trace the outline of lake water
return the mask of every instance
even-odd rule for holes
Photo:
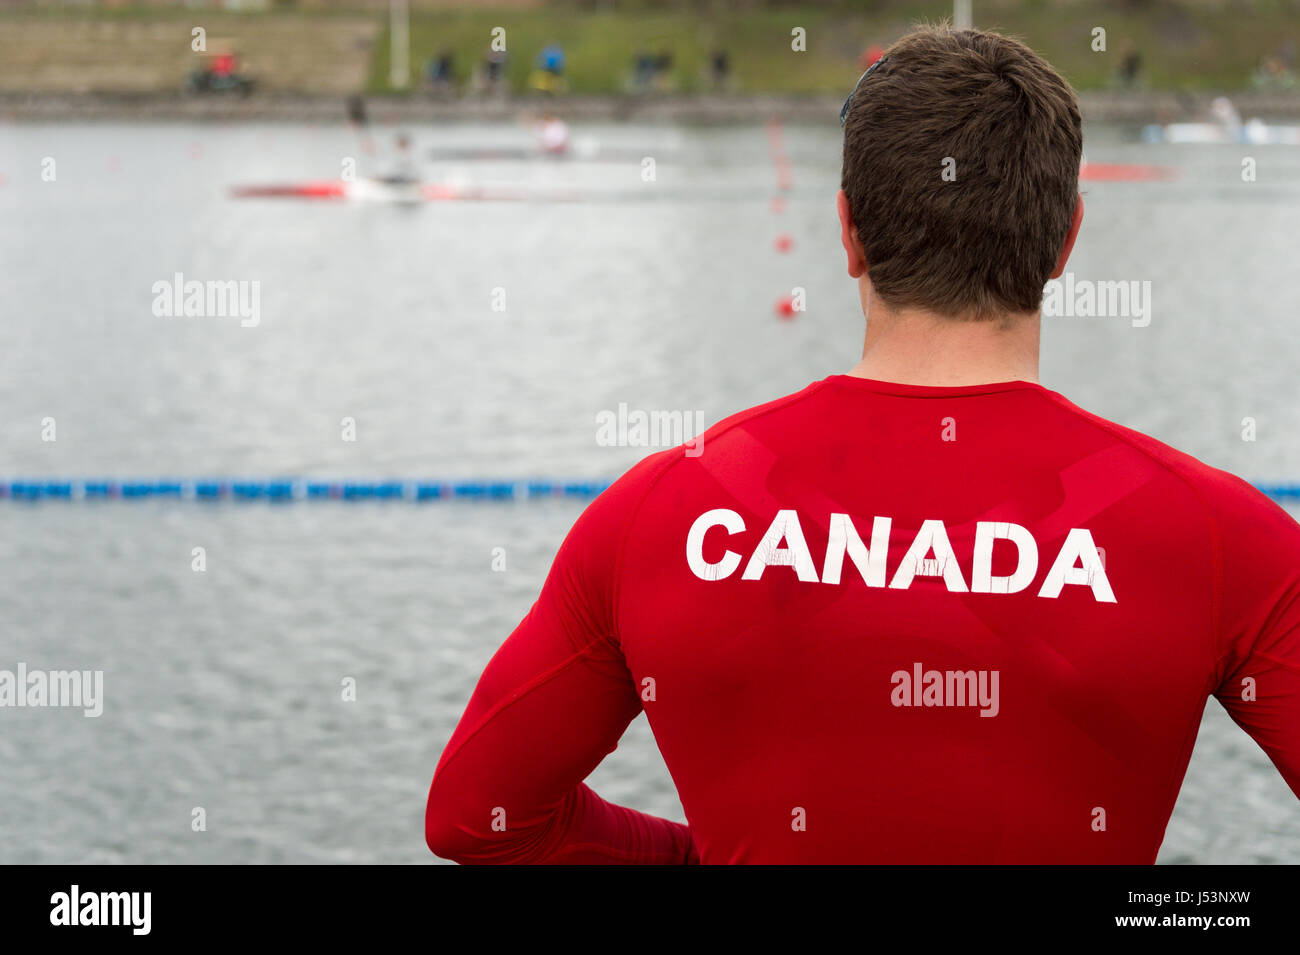
[[[777,177],[768,129],[611,126],[576,131],[634,157],[622,162],[427,162],[429,178],[540,190],[581,189],[589,201],[395,204],[230,199],[231,185],[338,178],[349,157],[364,171],[384,168],[348,128],[265,126],[0,125],[0,467],[2,475],[264,475],[614,478],[646,452],[596,442],[596,414],[620,407],[700,411],[707,423],[854,365],[863,330],[854,284],[845,277],[833,207],[840,135],[834,124],[783,130],[793,181],[783,213],[771,208]],[[76,710],[0,709],[0,862],[433,862],[422,837],[422,806],[432,770],[484,663],[528,608],[581,501],[223,504],[176,501],[0,503],[0,668],[103,669],[104,716],[87,720]],[[1042,380],[1082,406],[1256,481],[1300,482],[1298,360],[1300,151],[1129,145],[1117,129],[1088,130],[1089,159],[1178,166],[1176,182],[1087,184],[1087,217],[1070,270],[1082,279],[1150,281],[1152,319],[1046,319]],[[1160,859],[1165,862],[1300,862],[1300,806],[1261,751],[1211,702]],[[642,717],[591,781],[606,798],[681,820],[681,806]],[[155,316],[153,284],[185,278],[259,283],[259,320]],[[527,142],[519,127],[414,128],[416,148]],[[774,301],[803,287],[808,309],[791,322],[774,317]],[[1242,155],[1258,160],[1257,181],[1242,182]],[[654,181],[645,182],[639,153],[656,158]],[[191,831],[194,807],[206,811],[207,831]],[[206,572],[192,571],[194,547],[206,549]],[[1241,440],[1245,417],[1256,420],[1257,441]],[[356,702],[341,700],[343,680],[356,680]],[[794,240],[788,255],[773,250],[778,233]],[[506,570],[492,570],[494,548],[505,548]],[[354,419],[356,441],[342,440],[343,418]]]

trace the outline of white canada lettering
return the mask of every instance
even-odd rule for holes
[[[791,567],[800,582],[840,585],[846,556],[868,588],[910,589],[916,577],[940,577],[948,591],[953,593],[1010,594],[1024,591],[1032,585],[1039,569],[1039,546],[1032,533],[1021,525],[1006,522],[976,521],[969,589],[943,520],[924,520],[890,580],[886,566],[893,521],[890,517],[874,516],[868,548],[849,514],[831,513],[826,548],[820,578],[797,511],[780,509],[760,539],[752,547],[741,580],[761,581],[767,567]],[[1058,598],[1066,585],[1087,586],[1097,602],[1117,603],[1099,551],[1088,529],[1070,528],[1036,595],[1048,599]],[[721,508],[704,512],[691,526],[685,546],[690,570],[701,580],[716,581],[730,578],[742,563],[743,555],[727,548],[716,562],[704,558],[704,537],[715,528],[723,528],[734,546],[736,536],[746,532],[745,520],[735,511]],[[1014,548],[1016,563],[1011,574],[995,576],[992,572],[994,549],[999,540],[1002,548]]]

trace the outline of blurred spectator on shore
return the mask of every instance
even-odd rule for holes
[[[501,50],[495,50],[490,45],[482,58],[478,67],[471,79],[471,88],[474,92],[482,94],[491,94],[499,92],[504,92],[506,68],[508,58],[506,52]]]
[[[227,50],[217,53],[214,57],[210,69],[211,74],[215,77],[228,78],[235,74],[235,54],[231,51]]]
[[[653,53],[647,49],[643,49],[634,56],[634,64],[632,84],[634,92],[645,92],[650,88],[653,82],[655,67],[655,59]]]
[[[240,74],[237,69],[237,56],[234,50],[229,48],[223,48],[216,51],[203,66],[191,73],[189,80],[189,87],[192,92],[220,92],[233,91],[247,96],[253,90],[254,82],[251,78]]]
[[[729,87],[731,75],[729,53],[724,49],[718,48],[712,53],[710,59],[710,77],[712,85],[715,90],[721,90]]]
[[[1140,85],[1141,62],[1141,56],[1134,42],[1127,38],[1121,44],[1116,80],[1118,86],[1123,89],[1134,89]]]
[[[672,68],[674,60],[672,52],[662,45],[656,51],[644,49],[635,56],[632,84],[633,91],[639,93],[654,91],[664,92],[672,89]]]
[[[655,57],[654,68],[654,88],[660,92],[666,92],[671,90],[673,86],[673,76],[674,54],[665,46],[661,46]]]
[[[453,54],[448,49],[443,49],[436,55],[430,58],[426,68],[426,87],[432,94],[446,94],[454,91],[455,83]]]
[[[545,47],[538,55],[535,62],[535,68],[529,79],[529,86],[534,90],[547,93],[561,93],[567,88],[565,77],[566,60],[562,47],[553,43]]]
[[[1286,64],[1280,55],[1269,55],[1262,58],[1260,64],[1252,76],[1252,85],[1259,91],[1288,91],[1296,89],[1297,85],[1296,75]]]
[[[537,58],[537,67],[557,77],[563,76],[566,61],[564,52],[562,47],[553,43],[543,49]]]

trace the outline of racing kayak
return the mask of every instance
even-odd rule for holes
[[[1147,142],[1160,142],[1176,144],[1235,144],[1258,145],[1300,145],[1300,126],[1269,125],[1255,118],[1237,126],[1226,126],[1214,123],[1177,123],[1165,125],[1148,125],[1142,129],[1142,139]]]
[[[597,193],[582,193],[571,187],[521,184],[482,184],[447,182],[437,183],[392,179],[369,178],[354,180],[318,180],[295,183],[234,186],[230,194],[236,198],[289,198],[311,200],[355,201],[409,204],[443,201],[573,201],[603,198]],[[1137,182],[1163,181],[1174,178],[1174,170],[1162,166],[1084,161],[1079,175],[1082,181]]]
[[[1144,126],[1141,137],[1146,141],[1185,144],[1300,145],[1300,126],[1289,125],[1271,125],[1258,118],[1243,121],[1236,107],[1227,97],[1219,96],[1212,100],[1209,111],[1215,122],[1191,122]]]
[[[530,192],[524,188],[506,185],[501,186],[360,179],[355,181],[337,180],[321,180],[296,183],[236,186],[230,190],[234,198],[291,198],[312,200],[359,201],[401,203],[409,204],[439,201],[486,201],[539,200],[564,201],[575,198],[571,192],[552,190]]]
[[[426,157],[433,161],[523,161],[542,160],[550,162],[560,161],[638,163],[648,155],[660,160],[671,158],[676,152],[670,147],[623,148],[603,145],[595,140],[579,138],[563,151],[548,151],[537,145],[510,145],[471,147],[436,147],[425,153]]]
[[[1175,178],[1175,171],[1168,167],[1136,164],[1102,163],[1085,161],[1080,168],[1080,181],[1109,181],[1113,182],[1130,181],[1137,182],[1169,180]]]

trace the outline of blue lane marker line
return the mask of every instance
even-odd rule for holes
[[[1300,500],[1300,484],[1260,484],[1256,486],[1260,491],[1268,496],[1277,500]]]
[[[594,480],[398,480],[329,480],[290,478],[73,479],[67,478],[27,478],[23,479],[0,479],[0,497],[16,500],[110,500],[156,498],[187,500],[264,500],[285,502],[303,500],[391,500],[419,501],[457,499],[482,500],[522,500],[538,498],[594,498],[609,486],[610,481]],[[1300,501],[1300,484],[1261,484],[1255,486],[1267,496],[1280,501]]]
[[[24,478],[20,479],[0,479],[0,497],[23,501],[46,500],[113,500],[155,498],[210,501],[231,500],[262,500],[283,502],[303,500],[391,500],[422,501],[452,499],[519,500],[538,498],[594,498],[609,486],[610,481],[590,480],[567,481],[538,479],[526,480],[328,480],[293,478],[223,478],[125,479]]]

